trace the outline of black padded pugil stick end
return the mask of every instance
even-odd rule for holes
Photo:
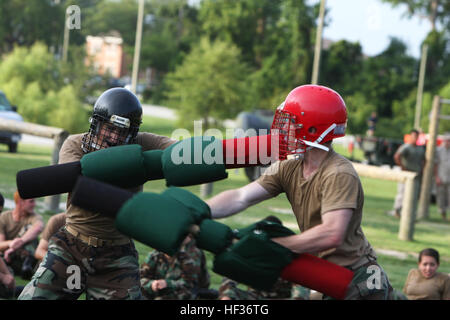
[[[132,192],[104,183],[94,179],[83,176],[79,176],[71,195],[71,203],[74,205],[86,210],[94,212],[99,212],[114,219],[122,205],[134,195]]]
[[[79,161],[54,165],[30,169],[19,171],[16,176],[16,181],[19,194],[21,198],[25,199],[36,198],[70,192],[73,188],[77,179],[81,172],[81,165]]]

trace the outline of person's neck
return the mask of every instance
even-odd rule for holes
[[[24,214],[22,214],[21,210],[17,207],[15,207],[12,212],[12,216],[14,221],[16,221],[16,222],[21,220],[24,216]]]
[[[303,170],[303,175],[305,179],[306,179],[317,171],[317,170],[331,151],[331,146],[328,152],[324,150],[316,148],[313,148],[305,152]]]

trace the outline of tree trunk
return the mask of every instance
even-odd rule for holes
[[[432,0],[430,4],[430,10],[429,19],[431,24],[432,30],[433,31],[435,31],[436,27],[437,12],[440,0]]]

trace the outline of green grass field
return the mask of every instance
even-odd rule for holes
[[[394,182],[365,178],[361,178],[365,195],[364,214],[362,224],[363,230],[369,241],[376,250],[381,264],[387,273],[394,288],[401,290],[409,270],[416,267],[417,253],[427,247],[433,247],[441,253],[441,265],[438,271],[450,273],[450,223],[441,221],[435,205],[431,205],[429,221],[420,222],[415,225],[414,241],[408,242],[397,240],[399,220],[386,214],[392,207],[396,192],[396,186]],[[29,145],[21,143],[17,154],[8,153],[6,146],[0,144],[0,191],[6,198],[11,199],[15,190],[15,177],[17,172],[24,169],[49,165],[52,151],[50,147],[42,147]],[[249,208],[245,212],[219,221],[233,228],[243,227],[265,217],[270,214],[278,216],[286,226],[299,233],[294,216],[290,211],[290,206],[284,194]],[[214,183],[213,195],[225,190],[240,187],[249,182],[242,169],[228,171],[229,175],[228,179]],[[174,126],[173,122],[169,120],[145,117],[142,130],[170,136]],[[164,180],[147,182],[144,186],[144,192],[162,192],[165,188]],[[136,243],[141,263],[152,248],[140,243]],[[217,289],[221,280],[220,276],[211,271],[212,287]],[[200,186],[191,186],[186,188],[200,197]],[[209,269],[212,269],[212,255],[206,251]],[[47,221],[52,213],[41,210],[43,217]],[[347,150],[336,146],[335,150],[347,156]],[[26,284],[24,280],[16,278],[17,284]],[[360,158],[362,154],[357,150],[355,157]],[[42,199],[38,199],[38,203],[42,209]],[[66,196],[61,196],[61,201],[65,202]]]

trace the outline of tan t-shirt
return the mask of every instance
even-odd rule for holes
[[[336,248],[321,252],[316,255],[341,266],[355,266],[361,261],[363,257],[369,255],[376,259],[374,251],[368,242],[361,228],[362,213],[364,198],[363,190],[359,178],[350,161],[335,152],[331,149],[327,156],[315,173],[306,180],[303,176],[303,160],[287,160],[273,164],[257,181],[261,186],[274,196],[280,193],[285,192],[295,214],[300,231],[308,230],[322,223],[322,215],[333,210],[344,209],[353,209],[353,214],[348,226],[343,244]]]
[[[49,241],[50,237],[57,232],[60,228],[64,226],[66,222],[66,213],[63,212],[55,215],[50,218],[47,223],[44,230],[41,235],[41,239],[43,239],[47,241]]]
[[[406,280],[403,290],[409,300],[439,300],[450,299],[450,276],[446,274],[438,272],[431,278],[427,279],[421,274],[420,270],[416,269],[411,269]]]
[[[112,240],[120,240],[128,238],[119,232],[114,226],[114,220],[101,214],[88,211],[75,206],[70,203],[71,193],[69,193],[67,201],[66,218],[66,224],[71,226],[75,231],[88,236],[93,236],[101,239]],[[65,141],[61,148],[59,155],[59,164],[78,161],[82,158],[84,154],[81,148],[83,134],[70,135]],[[141,145],[144,151],[160,149],[164,149],[177,141],[170,139],[170,138],[149,133],[138,133],[137,138],[137,144]],[[142,186],[133,190],[135,192],[142,191]]]
[[[39,221],[43,223],[43,219],[42,216],[36,213],[33,213],[24,218],[19,221],[14,221],[13,219],[12,210],[4,212],[0,214],[0,234],[5,234],[5,240],[12,240],[23,235],[33,224]]]

